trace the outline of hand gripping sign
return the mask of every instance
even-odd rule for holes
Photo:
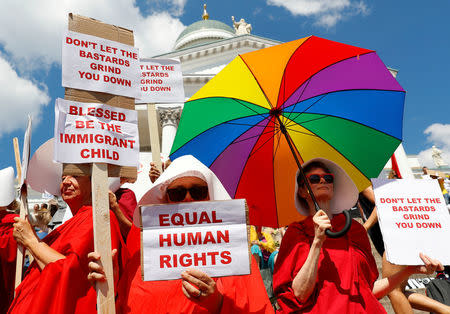
[[[450,252],[448,244],[450,237],[450,216],[438,184],[437,180],[428,180],[400,179],[396,180],[384,179],[372,179],[380,226],[385,244],[387,261],[399,265],[419,265],[423,264],[419,257],[420,252],[439,260],[445,265],[450,264]]]
[[[225,201],[197,202],[144,206],[140,206],[142,221],[142,264],[143,280],[147,281],[160,280],[168,280],[181,278],[181,272],[187,268],[192,267],[200,269],[212,277],[250,274],[250,269],[245,206],[245,200],[229,200]]]

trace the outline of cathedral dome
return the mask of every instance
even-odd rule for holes
[[[187,27],[184,31],[180,34],[175,43],[174,50],[178,50],[181,49],[222,39],[230,38],[236,36],[233,28],[229,26],[222,22],[215,20],[209,20],[209,15],[205,12],[203,18],[203,20],[195,22]]]

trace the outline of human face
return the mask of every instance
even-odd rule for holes
[[[62,176],[62,182],[60,186],[61,195],[63,199],[69,206],[73,210],[78,210],[82,205],[91,205],[91,181],[90,176]]]
[[[166,198],[168,203],[184,202],[188,202],[199,201],[199,199],[194,199],[190,193],[189,189],[194,188],[202,188],[207,187],[207,183],[203,180],[197,177],[190,176],[188,177],[183,177],[176,179],[168,186],[167,190],[176,189],[184,190],[185,189],[187,190],[184,199],[177,201],[171,200],[167,192],[166,193]],[[200,200],[206,201],[209,200],[209,192],[205,198]]]
[[[316,175],[320,176],[320,181],[315,184],[310,184],[311,189],[314,194],[315,198],[319,201],[327,201],[332,200],[334,187],[333,183],[327,183],[323,176],[329,173],[325,169],[321,168],[313,168],[308,172],[304,174],[308,177],[312,175]],[[309,198],[306,187],[303,183],[303,186],[299,187],[298,193],[301,197],[305,198]]]

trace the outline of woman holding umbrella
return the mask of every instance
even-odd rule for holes
[[[274,272],[274,291],[283,312],[287,313],[300,311],[306,313],[385,313],[384,307],[377,300],[385,295],[413,273],[430,273],[443,268],[440,262],[421,254],[425,266],[409,266],[402,271],[377,281],[378,272],[365,229],[358,223],[354,221],[347,234],[339,238],[326,237],[325,231],[330,228],[341,230],[345,220],[342,211],[352,207],[357,201],[358,191],[353,182],[341,167],[331,161],[321,158],[315,158],[302,165],[302,169],[321,210],[315,212],[315,207],[301,176],[297,172],[295,199],[296,208],[301,214],[308,217],[303,221],[292,223],[289,227],[282,242]]]

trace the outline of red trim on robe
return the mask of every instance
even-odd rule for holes
[[[16,290],[16,296],[10,308],[9,313],[31,314],[46,313],[83,313],[96,313],[96,292],[87,280],[88,266],[87,254],[94,251],[92,212],[92,206],[82,206],[75,216],[51,232],[43,241],[67,258],[48,264],[41,272],[35,261],[31,264],[25,278]],[[125,255],[122,249],[120,230],[115,215],[110,211],[112,249],[117,248],[119,261],[124,262],[121,258]]]
[[[274,280],[273,285],[275,294],[278,298],[278,303],[282,308],[281,313],[325,313],[329,314],[336,313],[387,313],[372,293],[373,286],[378,276],[377,266],[371,251],[370,244],[365,230],[357,221],[353,220],[351,228],[345,236],[336,239],[326,238],[320,253],[318,268],[318,276],[315,287],[310,297],[303,303],[296,299],[292,287],[293,280],[305,262],[312,242],[314,238],[314,229],[311,215],[304,221],[291,224],[288,228],[283,238],[274,271]],[[344,214],[339,214],[332,219],[332,225],[335,230],[340,230],[345,222]]]
[[[182,280],[160,281],[142,281],[141,277],[140,256],[140,229],[133,225],[127,239],[127,246],[131,255],[124,274],[121,278],[118,291],[119,297],[117,302],[119,313],[147,313],[150,308],[152,313],[209,313],[207,310],[192,302],[183,295],[182,288]],[[236,313],[274,313],[273,309],[270,303],[257,265],[252,257],[251,275],[241,276],[232,276],[219,278],[216,280],[217,286],[224,296],[221,312],[225,314]]]
[[[17,243],[13,237],[13,228],[14,218],[19,216],[19,215],[7,212],[5,209],[0,212],[0,313],[6,313],[6,312],[14,297],[15,270],[16,266],[17,247]]]

